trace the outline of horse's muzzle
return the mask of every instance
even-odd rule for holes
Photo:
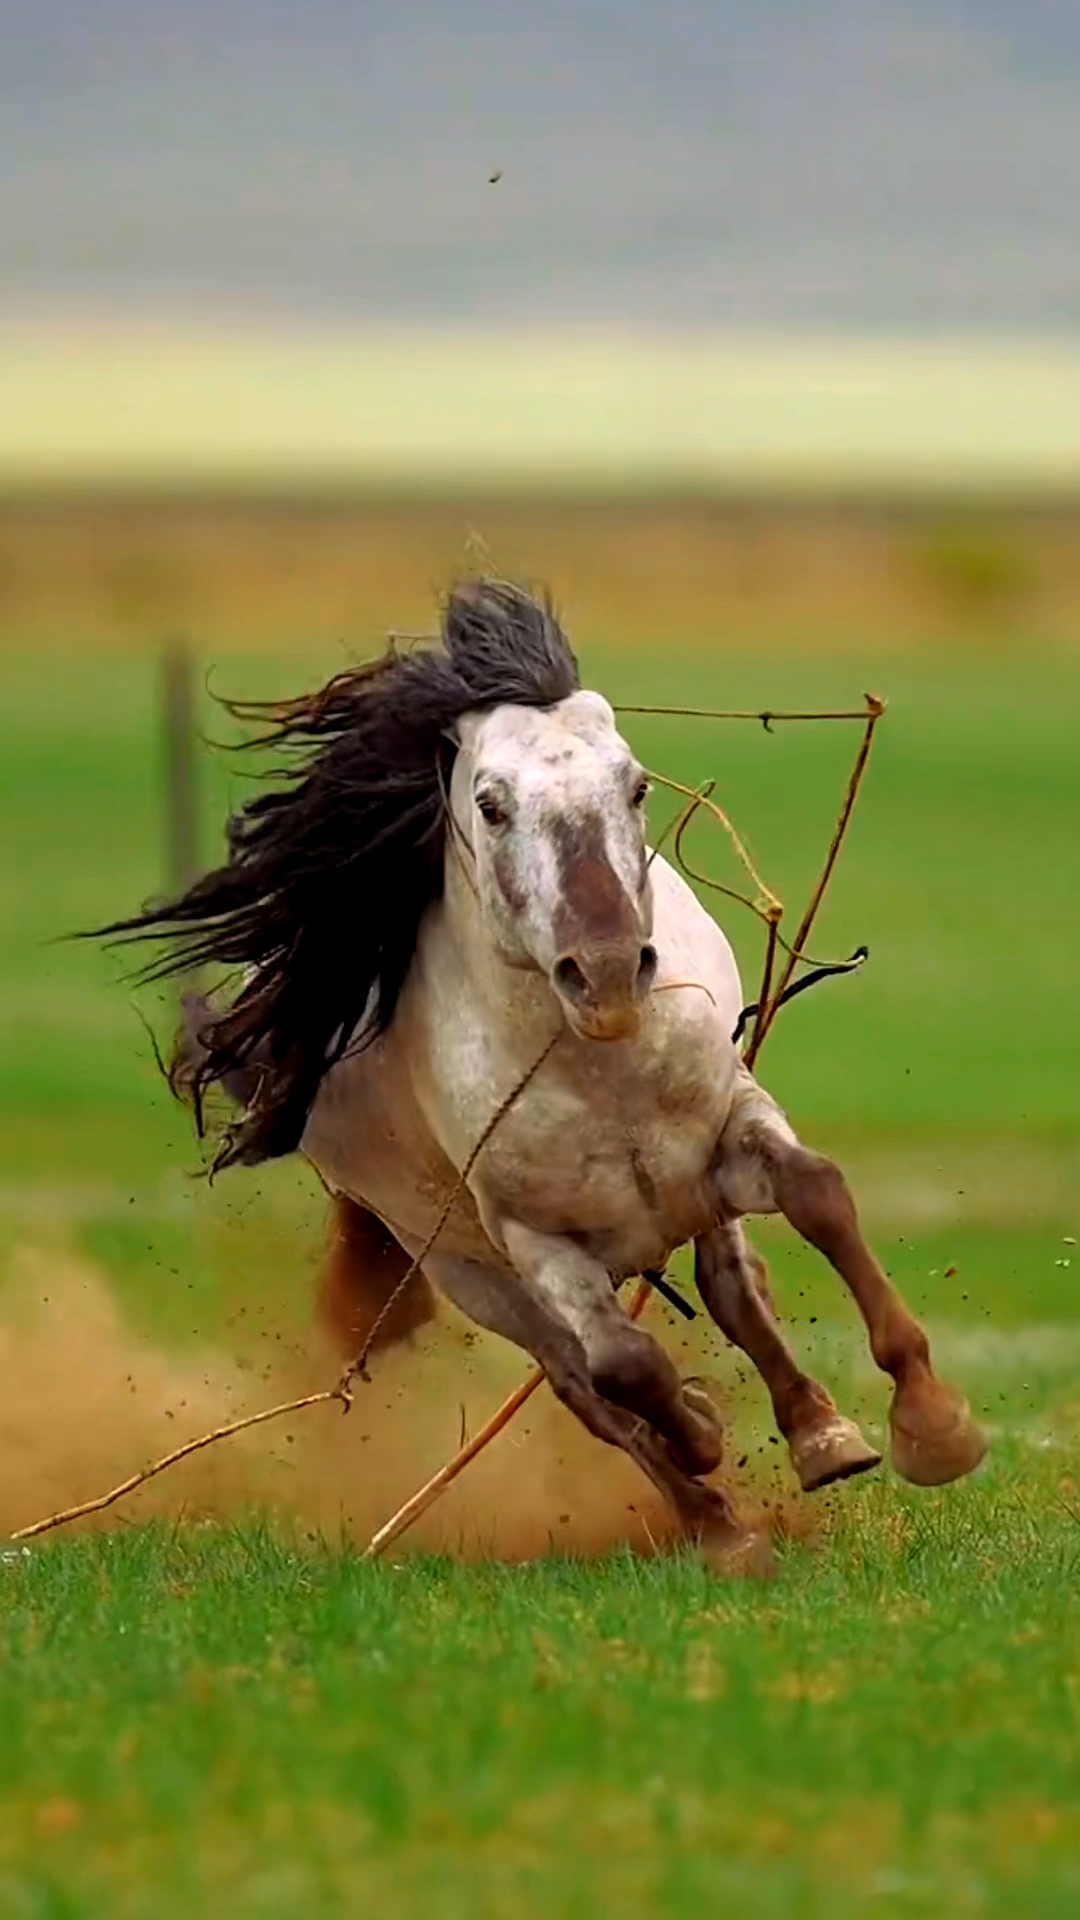
[[[583,1039],[607,1042],[631,1039],[639,1032],[643,1004],[652,988],[657,966],[657,954],[651,945],[636,946],[630,951],[620,944],[618,948],[598,948],[588,952],[561,955],[552,970],[551,982],[573,1031]]]

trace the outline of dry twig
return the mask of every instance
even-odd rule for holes
[[[758,1055],[797,965],[804,955],[807,942],[833,873],[842,843],[847,831],[868,761],[877,724],[885,710],[885,702],[871,694],[866,694],[863,715],[865,728],[824,865],[792,944],[769,1005],[762,1004],[746,1059],[751,1068]]]
[[[711,797],[715,783],[709,782],[696,790],[662,775],[650,773],[650,777],[666,787],[685,796],[690,803],[679,818],[675,828],[675,851],[678,862],[690,876],[748,906],[764,920],[773,911],[782,911],[782,904],[761,878],[737,830],[726,813]],[[682,838],[699,808],[705,808],[722,826],[747,873],[758,890],[759,898],[757,902],[704,876],[697,875],[689,866],[682,852]]]
[[[10,1537],[14,1541],[23,1541],[39,1536],[60,1526],[104,1510],[183,1459],[216,1442],[248,1429],[316,1405],[345,1400],[340,1382],[336,1386],[274,1406],[225,1424],[182,1445],[100,1496],[59,1511],[13,1532]]]
[[[768,732],[773,721],[845,721],[865,718],[867,709],[822,711],[746,710],[721,710],[665,706],[616,704],[613,709],[616,713],[665,717],[678,717],[714,720],[750,720],[760,722]]]

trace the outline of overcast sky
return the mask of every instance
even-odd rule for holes
[[[730,326],[1031,329],[1080,326],[1080,0],[502,0],[0,0],[0,292],[6,312],[48,309],[370,322],[464,320]]]

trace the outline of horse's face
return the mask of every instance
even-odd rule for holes
[[[583,1038],[614,1041],[634,1035],[657,968],[651,941],[652,911],[643,811],[648,786],[643,771],[617,732],[611,707],[597,694],[582,691],[548,711],[509,706],[464,720],[451,793],[457,822],[468,829],[481,908],[497,949],[510,964],[545,973],[572,1028]]]

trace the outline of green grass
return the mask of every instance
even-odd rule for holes
[[[622,699],[760,706],[851,703],[868,684],[891,700],[842,866],[813,944],[819,954],[872,948],[862,976],[825,985],[782,1015],[762,1066],[802,1131],[848,1164],[876,1244],[993,1432],[991,1461],[972,1484],[924,1497],[884,1477],[826,1497],[820,1536],[787,1546],[770,1589],[727,1590],[683,1558],[465,1568],[423,1558],[367,1569],[349,1549],[262,1525],[150,1527],[53,1542],[0,1564],[0,1915],[170,1915],[199,1902],[207,1915],[685,1913],[699,1901],[748,1913],[1072,1915],[1080,1901],[1077,1579],[1080,1550],[1080,1259],[1073,996],[1080,913],[1080,662],[1038,653],[862,661],[667,657],[590,661],[590,676]],[[142,660],[12,653],[0,672],[0,1255],[72,1256],[108,1277],[128,1323],[181,1355],[209,1339],[234,1352],[262,1309],[286,1327],[305,1323],[322,1203],[299,1165],[199,1184],[185,1120],[164,1093],[115,959],[56,936],[123,911],[160,884],[160,795],[153,676]],[[691,783],[709,776],[795,918],[826,844],[857,736],[842,726],[780,730],[643,720],[626,723],[649,763]],[[760,1231],[798,1349],[876,1432],[885,1400],[846,1302],[816,1259],[771,1224]],[[775,1454],[757,1388],[734,1395],[735,1445],[771,1487]],[[231,660],[217,678],[229,691],[291,687],[314,668]],[[752,992],[761,951],[753,921],[725,908]],[[695,858],[739,884],[720,835],[698,828]],[[217,768],[206,799],[208,826],[238,786]],[[734,1363],[718,1337],[704,1346],[709,1370],[730,1386]],[[149,994],[139,1004],[165,1030],[170,1007]]]
[[[1080,1535],[1067,1514],[1030,1502],[1031,1462],[1019,1457],[995,1486],[920,1500],[867,1488],[816,1559],[794,1550],[773,1591],[721,1589],[687,1559],[467,1571],[439,1561],[372,1569],[333,1549],[299,1551],[264,1531],[149,1532],[65,1545],[7,1570],[0,1728],[0,1901],[6,1914],[173,1915],[192,1910],[241,1916],[360,1913],[681,1915],[700,1903],[757,1914],[1072,1914],[1080,1891],[1076,1578],[1080,1572]]]

